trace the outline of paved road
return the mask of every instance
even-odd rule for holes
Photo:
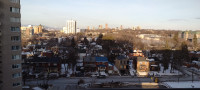
[[[141,78],[137,77],[125,76],[109,76],[105,79],[98,79],[95,77],[75,77],[65,78],[61,78],[53,80],[49,80],[48,83],[48,84],[52,84],[53,86],[52,90],[68,90],[72,89],[70,90],[77,88],[77,84],[80,79],[82,79],[86,82],[85,83],[97,82],[100,83],[113,82],[111,81],[116,82],[123,82],[136,83],[149,82],[153,82],[150,77]],[[182,76],[163,76],[160,78],[159,79],[160,82],[167,82],[172,81],[177,82],[178,80],[181,81],[190,81],[192,80],[191,71],[188,71],[188,69],[182,68],[181,67],[181,71],[186,74]],[[43,84],[44,80],[33,80],[31,81],[27,81],[26,84],[29,85],[34,85]],[[200,76],[198,74],[194,73],[194,77],[193,77],[195,81],[200,81]]]
[[[134,77],[134,78],[130,76],[109,76],[105,79],[100,79],[93,77],[77,77],[65,78],[61,78],[53,80],[49,80],[48,83],[53,85],[53,89],[51,90],[68,90],[72,89],[77,88],[77,84],[80,79],[82,79],[86,82],[85,83],[97,82],[100,83],[113,82],[111,81],[116,82],[124,82],[135,83],[154,82],[150,79],[152,78],[146,78],[148,77],[142,78]],[[176,76],[167,76],[165,77],[159,78],[160,82],[174,81],[178,81],[178,77]],[[27,81],[26,84],[28,85],[32,85],[43,84],[44,80],[35,80],[33,81]],[[192,79],[192,77],[190,76],[183,76],[179,78],[179,81],[191,81]],[[200,81],[196,75],[194,78],[194,80],[198,80]]]

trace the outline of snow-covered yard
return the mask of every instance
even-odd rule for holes
[[[182,82],[163,82],[163,84],[170,86],[172,88],[200,88],[200,81],[193,81],[195,82],[190,81],[184,82],[186,81]]]
[[[117,71],[120,76],[121,76],[120,72],[119,71],[115,65],[112,67],[114,67],[114,71]]]
[[[130,68],[129,69],[130,75],[133,76],[135,75],[136,71],[137,70],[133,69],[133,65],[132,62],[134,61],[130,60],[129,65]]]
[[[65,74],[65,66],[66,68],[67,73],[68,71],[67,76],[70,76],[73,72],[72,67],[68,67],[68,64],[62,64],[61,67],[61,74]]]
[[[155,71],[150,71],[149,74],[151,75],[155,74],[153,75],[164,76],[174,75],[172,76],[177,75],[182,75],[182,73],[181,72],[177,70],[172,70],[174,71],[170,72],[171,70],[171,65],[170,63],[168,69],[164,71],[164,74],[163,72],[163,68],[164,68],[160,63],[159,67],[160,65],[160,71],[159,72]]]

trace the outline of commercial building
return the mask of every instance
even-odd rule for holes
[[[149,60],[148,60],[144,57],[137,57],[137,73],[138,77],[147,77],[148,76],[149,68]]]
[[[21,55],[21,36],[20,29],[21,23],[20,4],[20,0],[1,0],[0,3],[0,90],[22,90],[22,75],[21,62],[22,64]]]
[[[64,26],[63,29],[64,33],[69,34],[76,34],[77,33],[76,28],[76,21],[74,20],[67,20],[67,24],[65,28]]]

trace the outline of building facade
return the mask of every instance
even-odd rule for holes
[[[34,28],[31,26],[27,27],[21,27],[21,37],[25,39],[27,39],[31,37],[33,34],[34,36]]]
[[[0,90],[22,90],[22,77],[21,62],[22,64],[21,55],[21,36],[20,29],[21,23],[20,4],[20,0],[0,0]]]
[[[145,59],[147,58],[143,57],[137,57],[137,73],[138,77],[147,77],[148,76],[149,68],[149,61]]]
[[[106,30],[109,29],[108,24],[106,22],[105,27]]]
[[[41,24],[38,26],[34,26],[34,34],[37,34],[42,33],[43,26]]]
[[[67,20],[67,24],[66,27],[63,28],[64,33],[69,34],[76,34],[77,33],[76,30],[76,21],[74,20]]]

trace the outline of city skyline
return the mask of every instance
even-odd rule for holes
[[[94,0],[96,1],[88,0],[83,0],[85,1],[79,0],[74,1],[68,0],[61,0],[58,2],[54,1],[40,0],[21,0],[22,25],[26,25],[31,24],[35,25],[42,24],[46,26],[58,27],[61,28],[65,26],[65,22],[72,19],[77,21],[77,28],[86,28],[87,26],[94,27],[98,27],[99,25],[103,25],[108,24],[109,28],[113,28],[118,27],[122,24],[124,28],[130,28],[140,26],[145,29],[159,29],[182,30],[200,30],[199,20],[200,22],[200,12],[198,12],[199,5],[200,1],[198,0],[169,0],[165,1],[157,0],[124,0]]]

